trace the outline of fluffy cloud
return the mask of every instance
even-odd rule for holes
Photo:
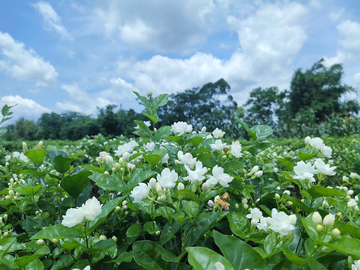
[[[0,32],[0,43],[1,55],[3,56],[2,60],[0,57],[0,70],[13,77],[17,79],[27,81],[31,81],[35,82],[37,87],[45,87],[53,84],[56,82],[58,74],[53,66],[47,61],[46,61],[41,57],[32,49],[26,50],[24,44],[20,42],[15,41],[8,33],[4,33]]]
[[[115,1],[108,0],[99,2],[95,12],[101,20],[105,30],[107,37],[117,37],[131,46],[146,47],[146,49],[167,50],[183,49],[206,40],[207,35],[211,29],[211,25],[213,17],[214,5],[211,1],[207,0],[187,1],[180,0],[172,1],[147,1],[146,5],[140,6],[128,1]]]
[[[351,21],[352,20],[345,20],[340,23],[337,27],[338,30],[340,34],[344,36],[344,38],[340,42],[343,47],[350,50],[355,50],[359,51],[360,49],[360,23]]]
[[[346,9],[342,8],[337,12],[332,12],[329,14],[329,18],[333,21],[337,21],[342,15],[345,11],[345,10]]]
[[[72,36],[68,33],[67,29],[62,25],[61,19],[57,14],[51,5],[47,2],[36,2],[38,3],[32,5],[37,9],[37,10],[43,17],[45,25],[44,24],[45,29],[49,31],[53,31],[59,34],[62,38],[71,40]]]
[[[76,84],[70,85],[65,85],[65,84],[60,87],[68,93],[68,97],[66,101],[62,103],[57,101],[56,105],[57,109],[61,111],[71,110],[72,111],[81,112],[87,114],[96,114],[97,110],[96,106],[102,108],[110,104],[114,104],[108,100],[104,98],[99,96],[99,93],[90,95],[80,89]]]
[[[12,123],[19,119],[19,118],[23,117],[26,119],[34,120],[38,118],[44,113],[49,113],[52,111],[51,110],[40,105],[33,100],[32,99],[22,98],[22,97],[18,95],[14,96],[12,95],[8,95],[10,96],[5,96],[0,99],[0,106],[1,108],[6,104],[10,106],[17,105],[10,110],[13,112],[13,115],[15,117],[8,122],[5,123],[7,124]]]

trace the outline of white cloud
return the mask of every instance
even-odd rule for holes
[[[4,71],[8,75],[20,80],[29,81],[34,81],[37,87],[45,87],[53,84],[56,82],[58,74],[53,66],[47,61],[46,61],[41,57],[32,49],[26,50],[24,44],[20,42],[15,41],[8,33],[4,33],[0,32],[0,46],[1,52],[3,59],[0,58],[0,71]]]
[[[8,95],[10,96],[5,96],[0,99],[0,105],[1,109],[5,104],[12,106],[16,104],[18,104],[10,110],[14,113],[13,114],[14,118],[7,122],[4,123],[6,124],[10,124],[15,122],[20,118],[24,117],[26,119],[35,120],[40,117],[43,113],[49,113],[52,111],[51,110],[40,105],[33,100],[32,99],[22,98],[22,97],[18,95],[14,96],[12,95]]]
[[[337,12],[332,12],[329,14],[329,18],[333,21],[337,21],[342,15],[345,11],[345,10],[346,9],[342,8]]]
[[[183,51],[187,48],[206,40],[206,36],[210,32],[213,19],[214,4],[209,0],[200,0],[194,1],[190,0],[158,1],[147,1],[145,5],[141,6],[135,5],[131,2],[127,1],[113,1],[108,0],[99,2],[96,9],[96,13],[100,19],[108,38],[118,38],[122,41],[133,46],[143,47],[147,49],[151,49],[171,51],[179,49]]]
[[[62,38],[70,40],[72,40],[72,36],[68,33],[67,29],[62,25],[61,19],[57,14],[51,5],[47,2],[36,2],[38,3],[32,5],[37,9],[37,10],[43,17],[45,25],[44,26],[47,31],[53,31],[59,34]]]
[[[98,93],[90,95],[84,91],[82,91],[76,84],[70,85],[66,85],[64,84],[60,87],[68,93],[68,99],[64,102],[57,102],[56,105],[57,109],[61,111],[67,111],[67,110],[85,113],[86,114],[96,114],[98,107],[102,108],[108,105],[113,103],[106,99],[102,97],[98,96]]]
[[[337,27],[337,28],[340,33],[340,34],[344,36],[344,39],[340,41],[341,45],[345,48],[351,50],[360,50],[360,23],[356,22],[352,22],[351,20],[345,20],[340,23]]]

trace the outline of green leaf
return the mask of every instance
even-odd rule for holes
[[[95,182],[97,186],[101,188],[106,191],[126,192],[125,183],[126,182],[122,182],[119,178],[114,175],[106,174],[97,172],[93,172],[91,176],[88,177]]]
[[[61,269],[65,267],[70,266],[74,261],[73,257],[69,254],[67,254],[62,256],[61,256],[59,260],[54,263],[51,269],[52,270],[56,270]]]
[[[278,161],[283,165],[290,171],[293,171],[293,168],[294,166],[291,161],[288,160],[283,158],[277,158]]]
[[[198,203],[195,201],[182,201],[183,209],[186,214],[190,217],[192,218],[196,218],[197,217],[199,213],[200,207],[199,203]]]
[[[254,132],[256,135],[256,140],[258,141],[263,140],[265,139],[273,134],[273,131],[271,127],[266,125],[254,125],[250,130]]]
[[[133,253],[135,261],[146,269],[159,270],[166,270],[171,269],[170,264],[170,263],[165,261],[162,259],[162,255],[157,252],[156,250],[157,248],[161,248],[161,246],[155,242],[151,241],[138,241],[133,244]]]
[[[250,222],[248,218],[246,218],[246,216],[240,213],[236,212],[231,212],[228,217],[231,231],[236,235],[244,239],[246,238],[250,231]]]
[[[44,265],[43,264],[39,259],[36,259],[30,262],[30,263],[26,265],[25,270],[31,270],[35,269],[38,270],[42,270],[44,269]]]
[[[149,221],[145,223],[143,229],[150,234],[154,234],[155,232],[159,230],[159,229],[155,221]]]
[[[255,132],[248,127],[247,123],[244,122],[239,119],[235,118],[236,121],[240,123],[248,134],[255,140],[257,139],[257,137],[256,132]]]
[[[360,246],[360,241],[359,239],[351,238],[348,236],[341,236],[327,243],[319,241],[312,242],[316,245],[321,245],[342,253],[346,255],[348,255],[347,254],[352,256],[354,260],[356,260],[360,259],[360,252],[359,254]]]
[[[198,203],[199,204],[201,204],[201,200],[200,199],[195,193],[190,190],[186,189],[182,189],[184,190],[175,190],[173,196],[171,197],[178,198],[179,195],[186,198],[190,199]]]
[[[219,254],[214,251],[207,248],[201,247],[189,247],[185,249],[189,252],[188,253],[189,257],[188,257],[190,265],[192,265],[193,266],[195,270],[217,270],[215,263],[219,262],[222,263],[226,270],[234,270],[234,269],[230,262],[225,258]]]
[[[328,197],[335,196],[339,196],[343,197],[346,196],[346,192],[345,191],[341,191],[334,188],[332,189],[321,186],[314,186],[308,190],[306,191],[314,198],[322,197],[324,196]]]
[[[38,185],[34,187],[25,186],[21,186],[14,189],[14,190],[22,195],[33,195],[39,190],[40,190],[43,185]]]
[[[158,216],[162,216],[168,220],[172,220],[174,218],[173,215],[175,212],[176,211],[172,208],[164,206],[157,208],[155,212],[155,215]]]
[[[282,251],[285,256],[291,261],[295,263],[300,266],[304,265],[304,264],[308,262],[306,260],[301,258],[293,251],[287,248],[283,248]]]
[[[53,151],[49,153],[49,155],[50,159],[56,170],[61,173],[64,173],[68,171],[70,167],[71,163],[74,159],[70,158],[69,158],[68,154],[64,151]]]
[[[0,250],[0,258],[5,254],[6,254],[15,241],[16,239],[16,237],[12,237],[8,238],[2,239],[0,241],[0,245],[2,248]]]
[[[152,132],[151,131],[146,125],[143,121],[135,120],[135,123],[139,126],[140,130],[142,130],[148,137],[153,138]]]
[[[135,172],[127,184],[127,190],[132,190],[135,186],[158,173],[154,171],[148,171],[136,170]]]
[[[265,238],[264,243],[264,250],[267,255],[271,255],[275,253],[276,253],[277,237],[275,233],[276,232],[272,232]]]
[[[123,262],[130,262],[132,260],[133,256],[133,251],[129,251],[131,252],[126,252],[120,253],[118,257],[114,260],[113,260],[109,262],[113,262],[119,265],[120,264]]]
[[[161,127],[156,131],[154,136],[156,141],[158,141],[163,138],[171,135],[172,134],[171,127],[169,126],[163,126]]]
[[[45,245],[38,249],[33,255],[27,256],[23,256],[17,259],[15,259],[15,263],[21,267],[23,268],[24,267],[32,261],[38,258],[50,253],[49,247]]]
[[[101,214],[96,217],[95,219],[90,222],[89,227],[87,231],[87,235],[90,235],[97,226],[112,212],[115,207],[125,199],[125,197],[118,197],[114,199],[109,201],[103,206],[102,205],[102,210]]]
[[[154,99],[152,103],[152,107],[154,108],[158,108],[167,104],[168,102],[168,94],[162,94],[154,98]]]
[[[310,238],[314,241],[317,239],[318,233],[316,229],[315,223],[312,220],[312,214],[309,214],[306,218],[302,218],[302,222],[305,229]]]
[[[303,148],[299,150],[298,155],[299,159],[303,161],[305,161],[309,160],[315,156],[315,153],[312,153],[311,150],[312,149],[308,150],[305,148]]]
[[[183,145],[184,143],[184,141],[182,137],[178,136],[166,136],[168,137],[164,137],[164,139],[178,143],[179,145]]]
[[[26,152],[25,151],[25,155],[34,163],[37,164],[41,163],[46,156],[47,154],[45,150],[40,148],[38,149],[30,150]]]
[[[133,91],[138,98],[142,101],[143,101],[146,107],[150,107],[151,105],[147,98],[143,96],[141,96],[138,92],[134,91]]]
[[[103,251],[108,252],[111,254],[115,252],[117,248],[116,245],[115,241],[112,239],[108,239],[106,240],[100,241],[96,243],[89,249],[88,248],[88,252],[99,251]]]
[[[156,149],[152,151],[145,155],[143,154],[144,159],[150,164],[153,165],[157,165],[162,158],[166,155],[166,150],[164,149]]]
[[[232,236],[224,235],[214,230],[213,234],[216,245],[218,246],[225,257],[232,265],[235,269],[242,270],[246,268],[257,270],[255,269],[263,269],[266,267],[266,263],[257,251],[256,251],[249,245],[237,238]]]
[[[313,258],[313,259],[310,260],[308,264],[309,264],[311,270],[327,270],[327,268],[319,262]]]
[[[194,137],[187,140],[186,139],[186,144],[192,143],[191,144],[195,147],[196,147],[202,142],[203,142],[204,139],[203,138],[198,136],[199,137]]]
[[[48,240],[57,239],[61,239],[70,238],[68,239],[75,238],[80,238],[84,237],[84,234],[80,231],[74,227],[67,227],[61,224],[58,224],[53,226],[49,226],[40,231],[31,237],[31,239],[50,239]]]
[[[91,171],[87,170],[83,170],[79,172],[79,173],[67,176],[62,179],[61,183],[61,187],[67,192],[74,198],[76,199],[81,193],[85,187],[86,187],[90,180],[89,177],[92,173]]]
[[[244,162],[243,162],[236,160],[232,160],[225,162],[225,164],[223,166],[225,174],[226,173],[228,173],[240,170],[244,167]]]
[[[142,230],[142,228],[140,224],[132,224],[128,229],[126,233],[126,236],[129,237],[134,237],[138,236],[138,235]]]

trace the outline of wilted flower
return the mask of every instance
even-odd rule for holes
[[[150,189],[150,187],[144,183],[139,183],[139,185],[134,188],[131,192],[130,196],[134,198],[134,203],[137,203],[141,201],[147,197],[149,193]]]
[[[192,131],[192,125],[182,121],[178,121],[180,122],[173,123],[171,126],[171,131],[175,133],[176,135],[180,136],[185,133],[191,133]]]
[[[310,182],[315,182],[313,175],[315,172],[315,168],[309,163],[304,164],[306,163],[303,161],[301,161],[297,163],[297,165],[293,168],[295,173],[296,173],[296,176],[294,176],[294,179],[305,180],[305,179],[309,179]]]
[[[221,130],[217,128],[212,132],[212,134],[214,137],[215,138],[222,138],[224,135],[226,133]]]
[[[316,172],[319,173],[324,173],[322,174],[331,176],[337,174],[333,171],[337,168],[336,166],[332,167],[331,168],[329,164],[325,164],[325,162],[321,159],[317,159],[314,164],[316,168]]]
[[[186,177],[184,177],[184,180],[190,181],[190,182],[194,184],[194,183],[203,181],[205,178],[204,174],[207,172],[207,168],[205,167],[203,167],[202,163],[199,161],[197,161],[195,170],[193,171],[186,165],[185,164],[185,169],[186,169],[189,175]]]
[[[171,188],[175,187],[176,183],[176,182],[178,179],[178,175],[175,171],[175,170],[170,171],[170,169],[168,168],[166,168],[161,172],[162,173],[157,175],[157,180],[163,188]]]
[[[97,197],[92,197],[92,199],[88,199],[81,207],[85,218],[86,219],[90,221],[95,219],[98,215],[100,215],[102,211],[100,203],[96,198]]]
[[[210,176],[209,180],[208,180],[211,185],[214,185],[218,183],[222,186],[224,187],[228,187],[229,186],[228,182],[229,184],[234,178],[225,173],[223,168],[216,165],[215,165],[212,170],[212,176]]]

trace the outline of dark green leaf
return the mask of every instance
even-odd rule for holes
[[[55,239],[59,239],[70,238],[68,239],[75,238],[79,238],[84,237],[84,233],[80,231],[74,227],[67,227],[61,224],[58,224],[53,226],[49,226],[40,231],[30,238],[33,239],[48,239],[50,240]]]
[[[148,171],[136,170],[131,178],[127,184],[127,190],[132,190],[135,186],[158,173],[154,171]]]
[[[135,261],[146,269],[159,270],[166,270],[171,269],[170,267],[170,263],[163,260],[161,254],[159,254],[156,250],[156,248],[160,248],[162,247],[158,244],[154,242],[150,241],[138,241],[133,244],[133,253]]]
[[[79,172],[79,173],[67,176],[62,179],[61,183],[61,187],[67,192],[74,198],[76,199],[81,193],[85,187],[86,187],[90,180],[89,177],[92,173],[91,171],[87,170],[83,170]]]
[[[188,251],[189,257],[188,257],[190,265],[192,265],[193,266],[195,270],[217,270],[215,263],[219,262],[222,263],[226,270],[234,270],[234,269],[230,262],[225,258],[219,254],[214,251],[207,248],[201,247],[189,247],[185,249]]]
[[[45,150],[40,148],[38,149],[30,150],[26,152],[25,151],[25,155],[34,163],[37,164],[41,163],[46,156],[47,154]]]
[[[97,172],[93,172],[91,176],[88,177],[95,182],[97,186],[98,186],[106,191],[107,191],[127,192],[126,191],[125,185],[126,186],[125,182],[122,182],[119,178],[114,175],[106,174]]]

